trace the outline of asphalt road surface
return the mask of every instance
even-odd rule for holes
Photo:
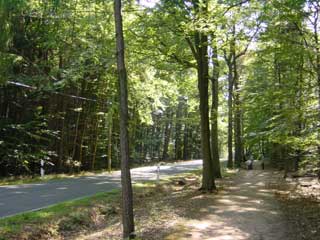
[[[0,218],[10,216],[28,211],[32,211],[47,207],[54,204],[65,201],[93,195],[100,192],[105,192],[120,188],[120,172],[116,171],[111,174],[100,174],[67,179],[53,180],[42,183],[0,186]],[[193,161],[189,161],[163,165],[160,168],[160,178],[185,172],[192,170],[202,168],[202,160],[195,160]],[[134,182],[149,180],[156,180],[157,176],[157,166],[152,166],[150,167],[144,167],[136,168],[131,170],[133,183]]]

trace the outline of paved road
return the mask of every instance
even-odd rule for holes
[[[59,180],[53,180],[43,183],[4,186],[0,186],[0,218],[13,215],[24,212],[35,210],[46,207],[50,205],[65,201],[83,197],[93,195],[99,192],[103,192],[110,191],[114,189],[120,188],[120,172],[117,171],[111,174],[101,174],[90,176],[85,176],[76,178]],[[195,161],[180,162],[178,163],[161,166],[160,173],[160,177],[164,177],[196,169],[201,168],[202,164],[202,160],[193,160]],[[136,168],[131,171],[133,181],[155,180],[157,175],[157,167],[154,166],[150,167],[144,167]]]

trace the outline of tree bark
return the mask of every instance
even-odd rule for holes
[[[187,123],[186,122],[184,126],[184,130],[183,147],[183,160],[185,160],[189,159],[189,127]]]
[[[97,150],[98,141],[99,135],[99,130],[98,132],[99,126],[99,118],[97,115],[96,119],[95,128],[94,127],[95,136],[93,144],[93,154],[91,164],[91,170],[94,171],[95,169],[96,156]]]
[[[121,7],[121,0],[114,0],[114,9],[115,25],[116,37],[117,59],[117,66],[119,87],[120,107],[120,142],[121,164],[121,173],[122,195],[122,213],[123,235],[123,239],[134,239],[134,227],[133,204],[133,196],[131,178],[129,162],[129,152],[128,129],[128,104],[127,81],[127,74],[125,64],[123,28],[122,22]]]
[[[181,119],[183,116],[184,101],[183,97],[179,97],[179,103],[177,109],[176,115],[175,134],[175,159],[177,160],[181,160],[182,158],[181,136],[181,132],[182,124],[181,125],[182,120]]]
[[[234,75],[233,73],[234,91],[234,128],[235,148],[235,165],[238,169],[241,165],[241,163],[243,158],[242,153],[243,153],[242,146],[242,141],[241,120],[240,95],[239,90],[240,92],[239,85],[239,79],[237,69],[237,64],[236,59],[234,56],[233,63],[233,67]]]
[[[168,155],[168,150],[170,139],[172,125],[171,121],[172,115],[170,112],[166,115],[168,116],[166,121],[164,133],[164,139],[163,150],[162,159],[163,161],[167,160],[169,156]]]
[[[320,121],[320,52],[319,43],[318,30],[318,26],[317,21],[315,21],[314,32],[315,36],[314,34],[316,49],[316,71],[317,79],[318,97],[318,118]],[[318,145],[318,164],[317,164],[319,169],[318,172],[318,176],[320,180],[320,145]],[[317,137],[319,141],[320,139],[320,128],[318,126]]]
[[[214,174],[216,178],[222,178],[221,171],[219,155],[218,131],[218,94],[219,89],[218,88],[219,69],[217,55],[217,49],[214,45],[213,50],[213,54],[212,58],[213,64],[213,74],[211,79],[212,89],[212,96],[211,117],[211,140],[212,158]],[[215,41],[215,39],[212,40]]]
[[[111,172],[112,168],[112,126],[113,128],[112,124],[113,120],[112,115],[113,114],[109,113],[111,115],[110,117],[108,129],[108,171]]]
[[[200,98],[200,104],[199,108],[200,112],[201,139],[201,148],[203,161],[202,182],[201,190],[206,191],[211,191],[216,189],[215,182],[212,159],[211,157],[210,142],[209,114],[208,93],[209,76],[208,59],[208,37],[203,33],[199,31],[196,31],[195,36],[195,47],[197,51],[197,64],[198,86]],[[202,14],[207,12],[207,2],[202,0],[201,5],[198,0],[194,1],[196,13]]]
[[[228,67],[228,156],[227,167],[231,169],[233,168],[233,151],[232,146],[233,148],[233,81],[232,66],[229,62]]]

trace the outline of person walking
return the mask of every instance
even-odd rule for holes
[[[253,170],[253,161],[251,158],[245,162],[247,166],[248,171],[249,170]]]

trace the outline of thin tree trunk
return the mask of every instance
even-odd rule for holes
[[[86,128],[87,123],[86,125],[87,121],[87,116],[85,116],[83,124],[83,127],[82,132],[80,136],[79,153],[79,162],[81,163],[81,167],[85,166],[84,165],[83,156],[83,147],[84,137],[86,132],[87,126]]]
[[[189,127],[187,123],[184,126],[184,130],[183,151],[183,160],[185,160],[189,159]]]
[[[73,144],[72,159],[75,160],[76,149],[78,136],[79,126],[81,112],[80,110],[77,114],[76,126],[74,139]]]
[[[95,130],[95,138],[93,144],[93,155],[92,159],[91,170],[94,170],[95,169],[96,155],[97,151],[98,139],[99,135],[98,132],[99,124],[99,120],[98,115],[96,119]]]
[[[65,136],[65,121],[66,117],[65,108],[65,102],[63,97],[62,99],[62,112],[63,114],[61,124],[60,142],[59,145],[59,155],[57,167],[58,172],[61,172],[62,170],[63,163],[64,159],[64,150],[65,142],[64,144]]]
[[[180,160],[182,159],[181,142],[181,128],[182,126],[181,121],[184,104],[183,101],[184,101],[182,97],[179,98],[179,103],[177,109],[176,116],[175,133],[175,158],[176,160]]]
[[[241,116],[240,101],[239,90],[240,92],[239,85],[239,79],[237,71],[237,66],[236,59],[234,56],[233,67],[234,75],[233,73],[234,89],[234,127],[235,147],[235,164],[238,169],[241,165],[242,159],[243,159],[242,154],[243,153],[242,148],[242,144],[241,123]]]
[[[232,68],[231,64],[228,64],[228,156],[227,167],[231,169],[233,168],[233,148],[232,150],[233,144],[233,98],[233,79]]]
[[[315,27],[315,35],[316,53],[316,70],[317,78],[318,96],[318,118],[320,121],[320,54],[319,41],[318,37],[317,24]],[[318,177],[320,180],[320,145],[318,145],[318,166],[319,170],[318,171]],[[318,140],[320,140],[320,127],[318,127],[317,136]]]
[[[164,134],[164,139],[163,150],[162,159],[163,161],[168,159],[168,148],[170,139],[171,131],[171,114],[168,114],[168,118],[166,122]]]
[[[121,173],[122,195],[122,214],[123,234],[123,238],[126,239],[126,238],[133,239],[134,237],[134,226],[133,203],[133,195],[131,179],[129,160],[128,123],[128,103],[127,80],[127,74],[125,66],[124,44],[123,31],[121,9],[121,0],[114,0],[114,6],[115,26],[116,36],[117,58],[117,66],[119,86],[120,108],[120,142],[121,164]]]
[[[109,126],[108,133],[108,171],[111,172],[112,168],[112,126],[113,128],[112,123],[112,115],[110,116],[111,120],[109,120],[109,124],[108,128]]]
[[[213,50],[213,54],[212,58],[213,62],[213,74],[211,79],[212,89],[211,87],[212,92],[212,96],[211,117],[211,141],[212,157],[214,174],[216,178],[220,178],[222,177],[221,173],[220,164],[219,153],[218,132],[218,103],[219,105],[218,98],[218,91],[219,91],[218,87],[219,69],[217,55],[217,49],[214,45]],[[215,41],[215,39],[212,40]]]

